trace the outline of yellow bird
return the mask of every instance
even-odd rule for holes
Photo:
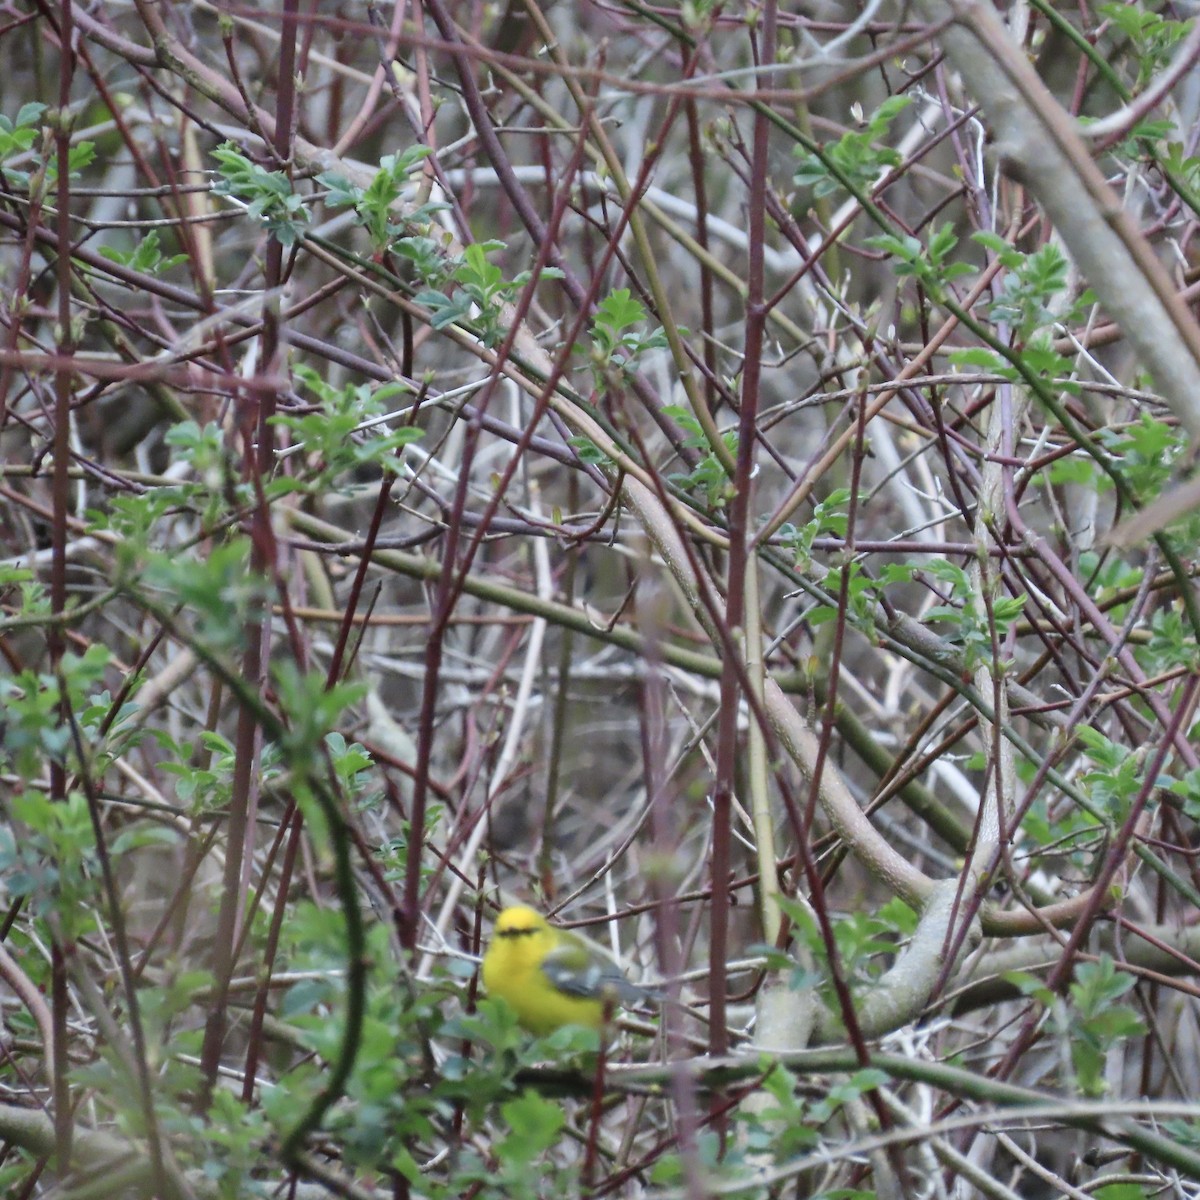
[[[512,906],[500,912],[482,964],[482,981],[490,996],[501,997],[513,1008],[522,1027],[541,1037],[569,1023],[600,1030],[615,1006],[631,1004],[654,994],[631,983],[615,965],[602,959],[577,935],[550,925],[540,913],[527,906]]]

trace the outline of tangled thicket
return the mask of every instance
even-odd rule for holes
[[[1200,331],[1195,322],[1200,30],[1184,5],[1013,3],[642,4],[627,0],[240,5],[10,1],[0,9],[0,583],[0,973],[3,1001],[0,1190],[13,1195],[270,1195],[521,1196],[610,1195],[1145,1196],[1200,1187],[1197,1033],[1200,759],[1191,739],[1200,675],[1191,440],[1200,434]],[[669,993],[660,1017],[632,1013],[607,1043],[569,1027],[535,1043],[476,988],[474,962],[497,905],[517,898],[556,912]]]

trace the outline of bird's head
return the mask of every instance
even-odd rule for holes
[[[513,906],[503,910],[497,918],[494,930],[495,937],[516,939],[536,937],[549,928],[548,923],[542,915],[529,906]]]

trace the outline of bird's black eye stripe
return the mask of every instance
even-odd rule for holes
[[[523,928],[510,928],[498,931],[496,936],[503,938],[513,938],[535,934],[538,929],[531,927]]]

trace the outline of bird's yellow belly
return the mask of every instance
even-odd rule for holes
[[[535,968],[527,974],[489,971],[486,960],[483,969],[483,983],[489,995],[502,997],[513,1009],[523,1027],[538,1036],[544,1036],[567,1024],[575,1024],[598,1030],[604,1023],[604,1006],[600,1000],[571,996],[558,990]]]

